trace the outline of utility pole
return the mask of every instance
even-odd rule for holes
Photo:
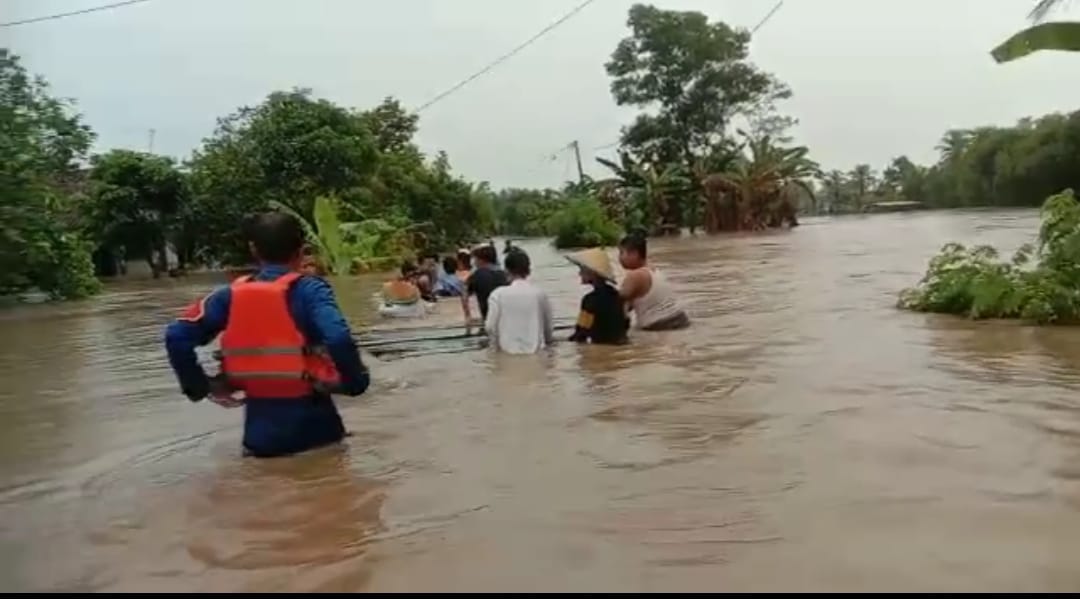
[[[583,184],[585,177],[583,170],[580,152],[579,142],[575,139],[570,145],[574,151],[577,169],[579,177],[579,183]]]
[[[155,140],[156,129],[150,127],[149,132],[148,139],[148,148],[147,153],[153,153],[154,142]]]

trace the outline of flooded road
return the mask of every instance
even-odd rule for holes
[[[477,351],[370,362],[375,384],[365,397],[338,401],[353,434],[347,446],[283,460],[240,459],[241,413],[181,397],[160,347],[163,323],[215,281],[209,277],[150,285],[125,284],[88,303],[27,307],[0,313],[0,379],[0,582],[5,590],[436,591],[492,590],[727,591],[754,590],[1077,591],[1080,583],[1080,329],[1036,329],[895,311],[896,292],[919,279],[930,256],[947,240],[990,242],[1008,251],[1035,237],[1037,214],[1020,211],[888,215],[813,221],[790,233],[656,241],[650,256],[684,294],[695,325],[687,331],[635,335],[628,348],[558,346],[549,357],[511,357]],[[550,293],[558,316],[572,317],[581,294],[574,271],[552,248],[526,243],[537,279]],[[340,280],[334,285],[356,325],[370,321],[376,278]],[[452,325],[458,314],[448,301],[432,319]]]

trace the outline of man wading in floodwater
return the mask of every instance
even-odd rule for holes
[[[662,273],[649,267],[647,263],[647,244],[645,236],[640,234],[630,234],[623,238],[619,245],[619,260],[622,267],[626,270],[620,293],[636,316],[636,326],[643,330],[654,331],[680,329],[689,326],[690,320],[678,301],[672,288]]]
[[[497,259],[495,248],[489,245],[484,245],[476,248],[473,252],[473,257],[476,268],[466,282],[466,292],[462,297],[462,309],[467,331],[472,329],[472,317],[468,299],[470,295],[475,295],[480,312],[481,320],[486,320],[489,307],[489,297],[494,290],[510,283],[505,272],[495,268]]]
[[[191,306],[165,330],[165,346],[183,393],[194,402],[207,398],[223,407],[245,406],[243,445],[247,454],[264,457],[288,455],[341,441],[345,435],[344,425],[329,392],[357,396],[369,386],[369,376],[329,284],[320,278],[299,273],[305,235],[296,218],[282,213],[264,213],[246,222],[245,232],[259,267],[254,275],[241,277],[228,287],[219,288]],[[195,347],[208,344],[221,333],[221,374],[211,380],[197,361]]]

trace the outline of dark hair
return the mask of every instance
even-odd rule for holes
[[[418,269],[416,265],[410,261],[404,261],[401,266],[400,270],[403,277],[406,277],[416,273]]]
[[[440,261],[439,260],[439,255],[436,253],[427,253],[423,254],[422,259],[430,259],[436,262]]]
[[[460,268],[467,269],[471,268],[472,256],[467,252],[462,251],[457,253],[457,259]]]
[[[479,260],[492,264],[497,263],[497,255],[494,247],[488,245],[484,245],[473,250],[473,256]]]
[[[645,235],[635,232],[627,235],[619,242],[619,247],[623,249],[635,252],[644,260],[647,256],[647,241]]]
[[[522,250],[508,253],[504,261],[505,270],[511,274],[518,277],[528,277],[531,271],[531,262],[529,256]]]
[[[455,274],[458,267],[458,260],[451,256],[446,256],[442,261],[442,267],[446,274],[451,275]]]
[[[244,234],[252,244],[257,258],[262,261],[272,263],[287,263],[298,257],[305,245],[305,234],[300,221],[290,214],[278,212],[267,212],[245,218],[242,226]]]

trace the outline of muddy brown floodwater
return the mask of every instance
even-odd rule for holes
[[[214,283],[214,278],[118,286],[91,302],[19,308],[0,314],[0,585],[4,590],[615,591],[857,590],[1080,591],[1080,330],[981,323],[896,311],[896,292],[917,280],[933,252],[947,240],[982,241],[1012,248],[1033,238],[1038,222],[1033,211],[905,214],[811,221],[791,233],[657,241],[652,255],[685,296],[695,323],[689,331],[636,335],[629,348],[558,346],[549,357],[506,358],[479,351],[370,362],[375,384],[365,396],[338,402],[354,435],[346,446],[281,461],[240,458],[240,412],[186,401],[179,393],[161,348],[162,326],[185,303]],[[544,243],[525,244],[560,316],[572,316],[581,293],[572,268]],[[343,305],[358,326],[370,317],[374,278],[337,281]],[[449,302],[432,319],[449,324],[458,320]]]

